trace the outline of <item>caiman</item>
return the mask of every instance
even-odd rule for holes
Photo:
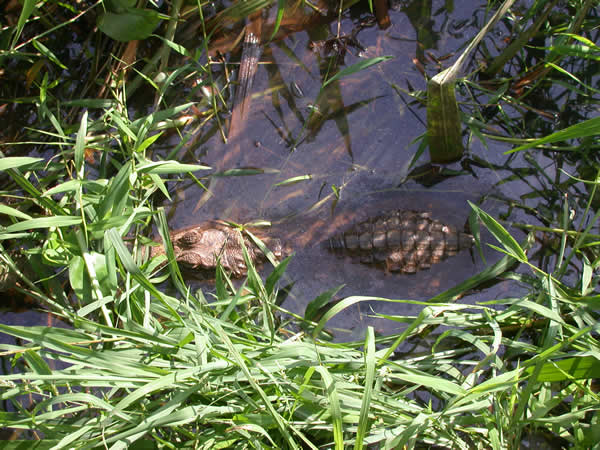
[[[354,225],[343,232],[321,242],[320,245],[339,255],[348,255],[362,263],[379,266],[390,272],[413,273],[431,266],[472,246],[474,241],[471,235],[431,218],[431,213],[399,210],[387,213]],[[202,276],[213,274],[219,260],[224,269],[237,278],[247,273],[247,267],[244,259],[242,241],[246,248],[250,259],[255,265],[266,261],[264,253],[247,234],[223,221],[209,221],[170,233],[175,259],[186,272]],[[253,235],[262,241],[277,261],[291,253],[291,248],[284,245],[281,239],[271,236],[260,229],[249,228]],[[20,278],[3,264],[0,264],[0,293],[14,286]],[[152,257],[165,253],[164,247],[158,243],[149,250]],[[13,258],[22,271],[28,270],[28,266],[17,253]]]
[[[265,255],[247,235],[223,221],[214,220],[204,222],[200,224],[171,232],[170,236],[173,246],[175,258],[182,269],[188,272],[199,271],[205,272],[210,271],[214,272],[218,259],[224,269],[237,277],[247,274],[247,268],[243,254],[242,241],[252,262],[258,264],[265,261]],[[262,241],[273,254],[276,259],[280,260],[289,250],[285,252],[280,239],[270,237],[263,234],[258,230],[252,229],[252,234]],[[165,253],[164,247],[161,245],[152,247],[151,257]]]
[[[387,213],[354,225],[345,231],[321,242],[323,246],[339,255],[348,255],[362,263],[379,266],[390,272],[414,273],[427,268],[473,245],[473,237],[469,234],[431,218],[431,213],[399,210]],[[183,269],[194,271],[214,271],[218,259],[223,267],[234,276],[242,276],[248,273],[241,246],[243,242],[253,263],[259,264],[265,260],[264,254],[250,238],[235,228],[222,221],[209,221],[201,224],[172,232],[170,236],[174,248],[175,258]],[[280,239],[265,234],[252,228],[252,233],[262,241],[278,260],[291,251],[282,244]],[[164,253],[162,246],[152,248],[152,256]]]

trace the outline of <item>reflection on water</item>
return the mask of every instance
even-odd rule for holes
[[[297,20],[306,28],[265,45],[254,83],[250,114],[243,133],[224,143],[220,136],[205,127],[194,132],[207,138],[195,138],[179,152],[182,160],[209,164],[217,171],[247,167],[265,169],[265,175],[208,180],[210,194],[193,184],[180,185],[178,202],[174,207],[171,221],[173,228],[188,226],[204,219],[218,217],[241,221],[262,217],[274,219],[308,210],[321,200],[324,208],[329,208],[333,200],[322,200],[334,191],[341,192],[341,201],[346,200],[361,188],[355,174],[372,176],[376,190],[394,188],[407,174],[416,149],[414,142],[425,130],[423,120],[425,113],[422,103],[410,103],[398,93],[397,87],[425,88],[425,79],[414,61],[416,53],[437,46],[441,56],[459,49],[466,37],[458,41],[445,31],[445,22],[471,17],[472,10],[448,12],[435,5],[437,16],[431,19],[431,4],[425,20],[415,20],[416,13],[409,3],[405,9],[391,12],[391,27],[382,31],[373,23],[364,19],[369,16],[358,8],[343,16],[338,30],[336,21]],[[344,77],[322,88],[322,84],[344,68],[365,60],[391,54],[394,59]],[[292,185],[277,184],[302,176],[306,179]],[[431,25],[430,34],[434,39],[425,39],[425,24]],[[431,74],[437,71],[437,63],[429,60]],[[165,152],[175,146],[175,141],[165,146]],[[334,43],[344,51],[333,51]],[[468,28],[475,34],[476,24]]]
[[[225,143],[216,132],[208,136],[208,129],[194,130],[199,135],[179,152],[185,162],[202,162],[220,171],[243,168],[262,169],[258,175],[208,179],[208,193],[194,184],[178,184],[176,201],[170,205],[170,224],[173,229],[189,226],[207,219],[219,218],[242,223],[261,218],[274,222],[272,233],[285,241],[296,251],[283,283],[294,285],[284,306],[301,313],[308,302],[327,289],[344,283],[340,296],[365,295],[398,299],[426,299],[470,277],[484,266],[477,252],[466,251],[427,270],[412,275],[392,274],[341,258],[322,249],[318,243],[353,224],[388,211],[403,209],[432,212],[433,217],[462,229],[469,213],[467,200],[478,202],[496,181],[469,175],[446,179],[428,188],[410,178],[418,145],[415,141],[425,132],[425,105],[401,93],[404,88],[413,91],[427,87],[423,71],[433,75],[440,69],[440,60],[456,51],[479,30],[471,7],[453,11],[444,10],[442,2],[408,2],[390,13],[391,26],[383,31],[365,19],[368,15],[356,8],[342,16],[338,31],[336,20],[305,20],[303,29],[265,44],[253,86],[251,111],[242,131]],[[369,302],[345,311],[331,322],[346,339],[358,338],[367,321],[381,329],[372,312],[418,314],[422,306],[408,304]],[[344,68],[363,60],[392,54],[393,59],[341,78],[322,88],[322,84]],[[500,256],[484,247],[487,263],[494,263]],[[173,142],[165,147],[165,153],[177,143]]]

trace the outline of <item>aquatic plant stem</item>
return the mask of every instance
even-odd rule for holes
[[[460,159],[463,152],[460,115],[455,93],[455,84],[457,77],[471,52],[477,47],[482,39],[500,18],[504,16],[515,0],[506,0],[489,21],[479,32],[452,66],[433,77],[428,83],[427,92],[428,92],[427,115],[428,126],[427,135],[431,161],[435,163],[447,163]]]

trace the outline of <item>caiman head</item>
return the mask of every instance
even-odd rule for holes
[[[219,260],[224,269],[237,277],[245,275],[248,271],[243,255],[242,242],[245,247],[252,262],[258,264],[266,260],[265,255],[246,233],[220,221],[208,221],[195,226],[172,232],[171,239],[176,259],[182,269],[193,272],[202,272],[214,271]],[[284,254],[284,249],[279,239],[267,236],[256,230],[247,230],[260,239],[273,254],[278,261]],[[162,246],[155,254],[164,253]]]

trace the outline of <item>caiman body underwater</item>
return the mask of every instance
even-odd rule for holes
[[[474,241],[471,235],[432,218],[430,213],[400,210],[387,213],[356,224],[343,232],[321,242],[322,246],[339,255],[347,255],[362,263],[379,266],[390,272],[413,273],[431,266],[472,246]],[[250,260],[256,265],[265,261],[265,255],[256,244],[246,233],[222,221],[207,221],[198,225],[175,231],[170,234],[176,260],[186,271],[199,272],[214,271],[219,260],[223,268],[234,276],[238,277],[247,274],[247,268],[243,253],[243,246],[246,247]],[[250,228],[251,233],[259,238],[278,260],[290,253],[292,249],[286,247],[281,239],[265,234],[263,230]],[[164,253],[162,245],[152,249],[152,256]]]

